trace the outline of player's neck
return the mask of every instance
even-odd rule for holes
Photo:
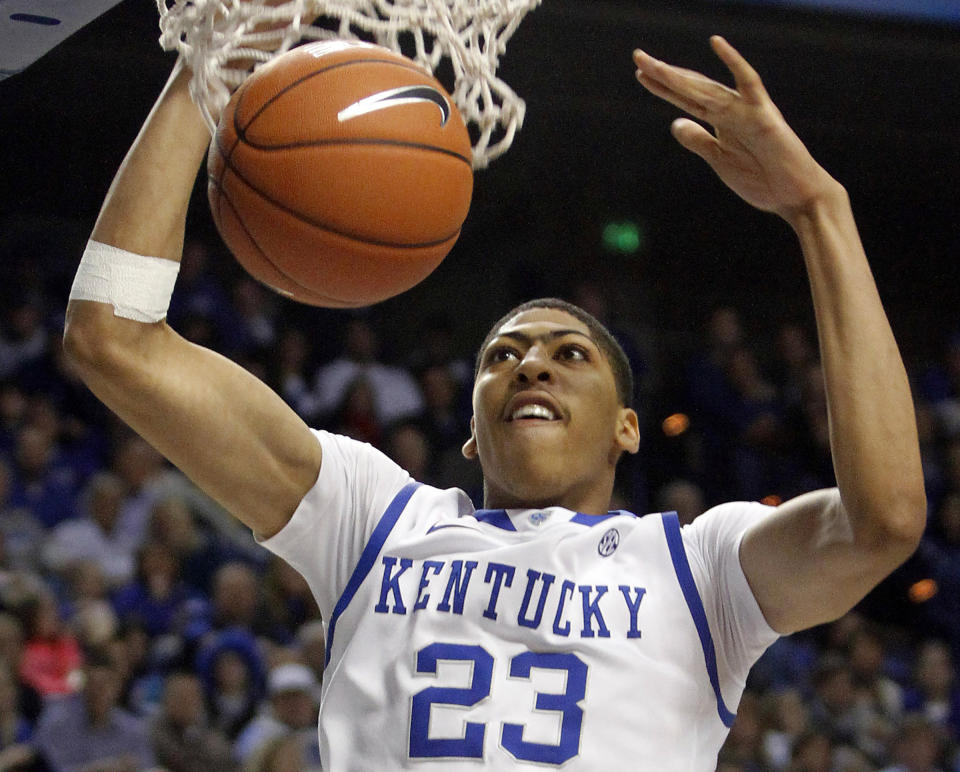
[[[560,507],[584,514],[606,514],[609,510],[609,505],[612,494],[612,486],[596,486],[586,490],[570,490],[547,496],[524,496],[499,489],[485,480],[484,485],[484,509],[544,509],[550,507]]]

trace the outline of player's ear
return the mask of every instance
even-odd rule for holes
[[[637,453],[639,449],[640,433],[637,413],[631,408],[623,407],[619,411],[616,427],[615,445],[617,449],[617,456],[621,452],[627,452],[633,454]]]
[[[470,424],[470,437],[463,445],[461,451],[463,456],[470,460],[475,460],[478,456],[477,442],[475,428],[475,418],[471,415]]]

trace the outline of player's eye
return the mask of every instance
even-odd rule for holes
[[[556,353],[556,358],[562,361],[590,361],[589,353],[582,345],[572,344],[565,344],[559,347]]]
[[[497,346],[490,349],[487,354],[486,359],[488,364],[500,363],[514,358],[519,359],[519,353],[513,348],[509,346]]]

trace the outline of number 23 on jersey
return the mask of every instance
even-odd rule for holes
[[[409,758],[452,758],[481,760],[487,731],[499,731],[499,745],[517,759],[559,766],[579,753],[583,711],[579,704],[585,695],[588,666],[573,653],[563,652],[540,653],[525,651],[510,658],[507,664],[508,678],[530,680],[535,669],[558,672],[564,683],[562,692],[536,692],[533,708],[537,713],[552,712],[559,723],[559,740],[554,744],[525,740],[526,725],[522,723],[500,722],[496,728],[480,722],[462,721],[459,737],[438,737],[430,730],[433,708],[470,708],[490,697],[493,685],[494,657],[481,646],[438,642],[424,647],[417,653],[416,672],[425,676],[438,674],[438,662],[458,663],[469,670],[469,685],[461,687],[430,686],[416,693],[411,700]]]

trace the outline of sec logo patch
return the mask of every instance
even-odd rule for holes
[[[620,533],[614,528],[610,528],[604,533],[599,542],[598,547],[598,553],[604,557],[610,556],[618,547],[620,539]]]

